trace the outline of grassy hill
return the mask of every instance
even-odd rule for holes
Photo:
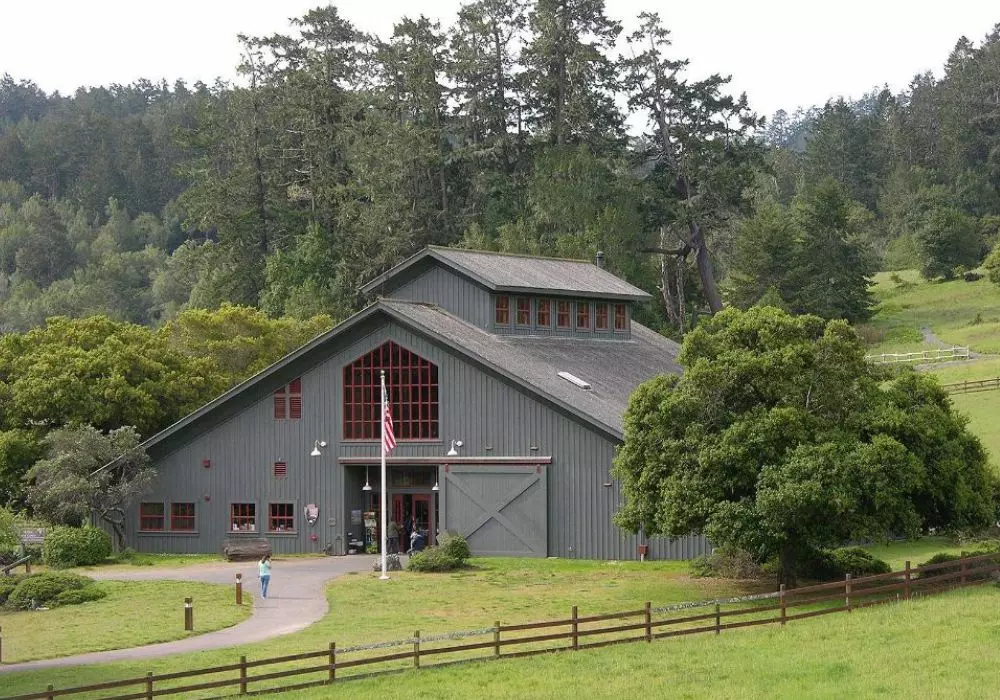
[[[873,319],[859,329],[871,346],[871,353],[907,352],[937,347],[923,339],[921,329],[928,328],[945,344],[971,347],[980,353],[1000,353],[1000,286],[994,285],[985,278],[974,282],[959,280],[929,282],[920,278],[916,271],[880,273],[876,276],[873,291],[879,307]]]
[[[973,282],[961,280],[927,282],[913,270],[876,275],[873,291],[879,304],[876,314],[869,323],[858,328],[869,343],[871,353],[900,353],[931,349],[945,345],[964,346],[987,356],[964,362],[924,365],[920,369],[934,374],[944,383],[1000,377],[1000,357],[989,357],[1000,353],[1000,287],[984,279]],[[953,395],[953,405],[970,418],[970,426],[989,449],[995,467],[1000,471],[1000,391]],[[933,343],[924,329],[928,330],[939,342]]]

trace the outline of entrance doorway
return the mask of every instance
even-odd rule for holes
[[[435,545],[436,518],[433,495],[428,493],[405,493],[392,495],[392,518],[399,526],[399,552],[406,552],[410,547],[410,536],[413,531],[417,531],[422,535],[427,546]]]

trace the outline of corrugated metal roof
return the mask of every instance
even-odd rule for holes
[[[660,374],[682,372],[675,360],[681,348],[678,344],[637,323],[632,323],[632,339],[628,341],[546,336],[498,336],[488,333],[433,305],[395,300],[380,300],[380,304],[392,310],[452,345],[461,348],[504,373],[517,378],[540,393],[601,424],[620,437],[623,430],[623,417],[631,394],[638,385]],[[570,373],[590,384],[591,389],[583,389],[559,376],[560,371]]]
[[[394,279],[398,278],[415,264],[428,258],[432,258],[493,291],[532,292],[645,301],[651,298],[649,294],[589,261],[552,258],[430,246],[361,287],[362,292],[369,293],[381,288],[392,288]]]
[[[595,340],[566,337],[498,336],[490,334],[431,304],[383,299],[297,349],[263,370],[144,441],[141,446],[148,448],[193,425],[293,362],[310,354],[347,333],[359,323],[381,312],[390,318],[425,334],[494,369],[512,381],[551,400],[620,438],[623,430],[623,418],[630,394],[639,384],[659,374],[682,372],[676,361],[680,348],[678,344],[635,322],[631,324],[631,340]],[[568,372],[588,382],[592,389],[581,389],[557,375],[561,371]]]

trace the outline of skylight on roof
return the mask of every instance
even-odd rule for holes
[[[592,388],[590,383],[566,371],[559,371],[558,376],[570,382],[581,389],[588,390]]]

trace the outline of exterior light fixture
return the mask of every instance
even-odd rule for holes
[[[326,441],[316,440],[314,443],[314,449],[310,452],[310,456],[315,457],[322,456],[321,448],[325,448],[327,445]]]
[[[440,491],[439,483],[436,480],[431,490],[434,492],[436,492]]]
[[[368,473],[368,468],[366,465],[366,482],[364,486],[362,488],[363,491],[368,492],[372,491],[372,486],[370,485]]]
[[[450,448],[446,455],[450,457],[454,456],[458,456],[458,453],[455,447],[459,448],[463,446],[463,442],[460,440],[452,440]]]

